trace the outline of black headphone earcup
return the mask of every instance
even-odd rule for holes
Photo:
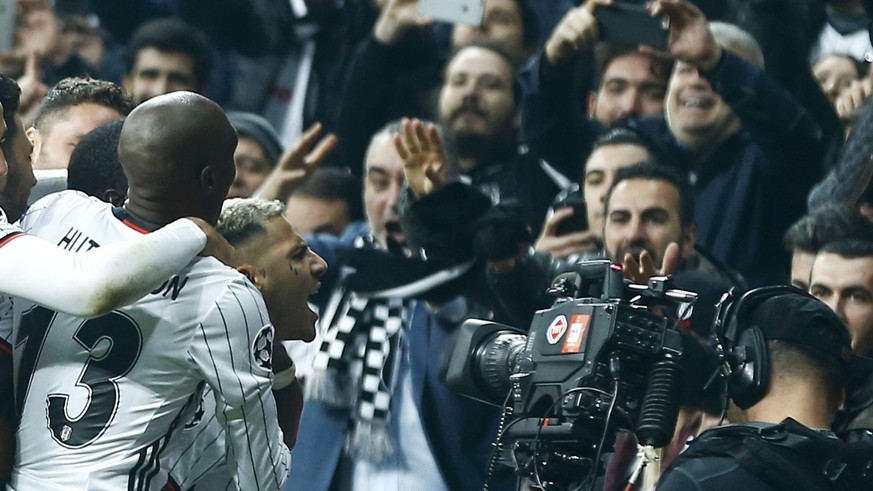
[[[761,400],[767,391],[770,372],[770,360],[765,337],[758,326],[753,326],[742,330],[733,350],[730,362],[731,368],[731,374],[729,378],[729,393],[731,398],[737,406],[743,409],[747,409]]]

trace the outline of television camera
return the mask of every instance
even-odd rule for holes
[[[672,439],[678,411],[682,377],[683,340],[678,330],[679,321],[688,320],[697,294],[671,288],[670,277],[654,277],[645,285],[625,284],[621,266],[605,260],[579,262],[573,271],[557,276],[548,292],[557,298],[551,308],[537,312],[527,333],[521,329],[483,320],[469,320],[463,324],[451,352],[446,372],[446,384],[456,392],[491,404],[502,405],[513,420],[499,431],[497,449],[504,435],[512,439],[511,462],[520,476],[528,476],[543,489],[570,489],[595,480],[600,471],[601,452],[612,447],[617,430],[633,431],[641,445],[656,448],[665,446]]]

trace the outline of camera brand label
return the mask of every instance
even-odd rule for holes
[[[558,315],[552,322],[546,332],[546,336],[547,342],[551,345],[555,345],[562,337],[566,331],[568,323],[565,315]]]
[[[574,314],[571,318],[568,335],[564,341],[562,349],[562,353],[576,353],[580,352],[586,335],[590,319],[590,314]]]

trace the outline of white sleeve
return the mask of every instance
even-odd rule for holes
[[[157,287],[174,273],[185,267],[206,245],[206,237],[202,230],[190,220],[180,219],[150,234],[79,253],[68,252],[42,239],[24,234],[11,234],[0,245],[0,292],[25,299],[55,310],[86,317],[101,315],[117,307],[131,303]]]
[[[251,490],[277,490],[282,488],[290,469],[290,453],[283,441],[283,435],[278,423],[276,405],[272,392],[272,375],[271,358],[274,333],[262,298],[254,286],[241,277],[232,282],[199,327],[200,331],[192,341],[189,353],[215,394],[216,418],[226,430],[227,469],[237,482],[238,489]]]

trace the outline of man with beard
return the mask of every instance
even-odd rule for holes
[[[696,271],[743,290],[746,286],[742,278],[735,272],[714,261],[703,251],[695,247],[697,226],[694,220],[695,197],[691,184],[686,176],[672,168],[652,163],[643,163],[616,170],[614,182],[605,196],[603,230],[603,255],[614,262],[623,264],[625,277],[638,283],[645,283],[651,276]],[[514,306],[513,311],[519,319],[529,319],[535,310],[548,307],[554,299],[545,293],[554,278],[559,274],[574,269],[575,265],[568,262],[555,260],[538,253],[529,256],[525,253],[512,258],[490,261],[490,282],[503,304]]]
[[[539,230],[550,202],[562,186],[570,183],[565,176],[577,173],[570,169],[563,169],[559,172],[545,166],[532,155],[519,150],[517,110],[520,102],[519,90],[514,81],[514,65],[510,56],[499,45],[484,41],[474,41],[460,47],[447,65],[439,99],[439,117],[442,124],[455,141],[459,155],[459,171],[470,178],[470,182],[492,198],[494,202],[515,201],[520,205],[524,221],[535,231]]]

